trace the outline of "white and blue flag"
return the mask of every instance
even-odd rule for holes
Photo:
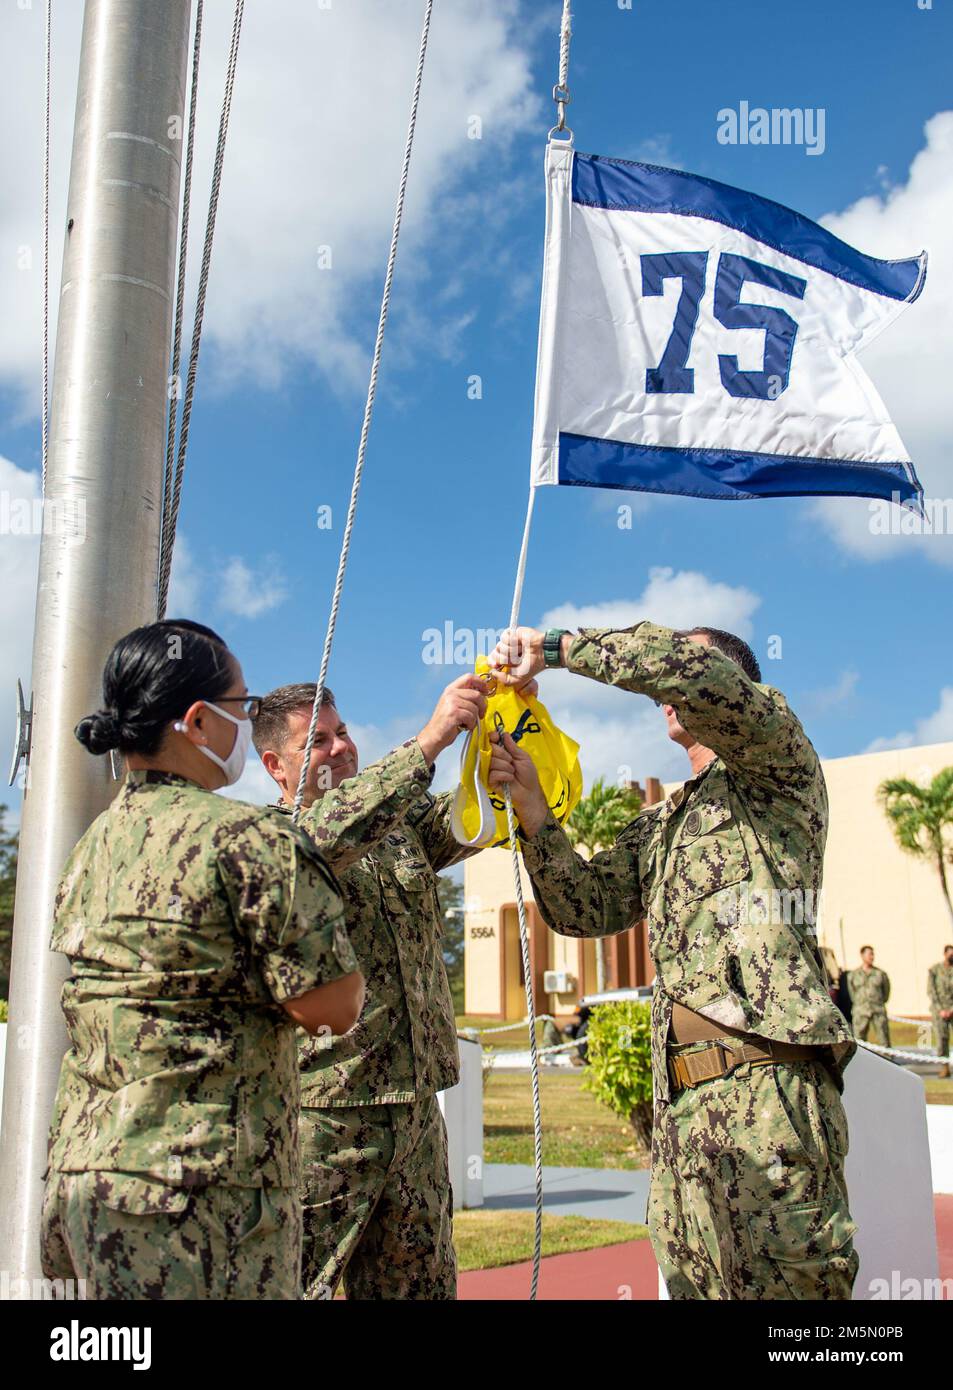
[[[885,261],[862,254],[805,217],[777,203],[708,179],[661,167],[577,153],[567,145],[552,141],[547,154],[547,215],[532,457],[532,482],[618,488],[723,499],[802,495],[856,495],[921,505],[922,490],[902,441],[876,389],[855,356],[923,289],[927,257]]]

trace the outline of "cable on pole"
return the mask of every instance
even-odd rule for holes
[[[205,307],[221,182],[244,11],[244,0],[236,0],[228,59],[225,87],[216,147],[210,196],[186,384],[184,395],[174,478],[171,482],[171,493],[163,520],[167,523],[163,530],[160,553],[157,612],[160,619],[164,617],[167,604],[172,557],[182,486],[200,349]]]
[[[167,594],[161,594],[161,579],[167,548],[169,552],[169,567],[171,571],[171,552],[174,536],[170,523],[180,380],[181,347],[183,332],[184,307],[192,176],[193,167],[204,0],[198,0],[192,54],[190,103],[186,141],[183,192],[172,348],[169,382],[169,402],[166,457],[163,478],[160,524],[160,565],[157,589],[157,616],[160,620],[164,617]]]
[[[45,19],[45,108],[43,186],[43,233],[42,272],[43,276],[42,375],[41,425],[41,494],[45,499],[48,461],[49,383],[49,211],[51,130],[51,58],[52,0],[47,0]]]

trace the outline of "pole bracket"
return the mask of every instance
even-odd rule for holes
[[[33,720],[33,698],[32,693],[29,707],[26,706],[21,681],[17,679],[17,699],[15,745],[8,785],[13,786],[22,760],[29,766],[30,751]]]

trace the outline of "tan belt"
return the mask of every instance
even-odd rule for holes
[[[788,1044],[765,1039],[742,1043],[712,1042],[698,1051],[680,1054],[668,1054],[669,1076],[674,1090],[697,1086],[705,1082],[730,1075],[736,1068],[746,1063],[757,1066],[803,1061],[823,1061],[824,1048]]]
[[[715,1040],[728,1036],[747,1041],[752,1035],[744,1031],[726,1027],[715,1023],[702,1015],[673,1000],[671,1022],[671,1037],[677,1044],[690,1044],[702,1041]]]

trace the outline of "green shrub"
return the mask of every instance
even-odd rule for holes
[[[0,999],[0,1024],[8,1022],[8,1002],[4,999]]]
[[[620,1001],[596,1006],[591,1015],[586,1039],[589,1065],[584,1084],[595,1097],[615,1112],[629,1120],[641,1144],[647,1149],[651,1148],[652,1115],[651,1005],[638,1001]]]

